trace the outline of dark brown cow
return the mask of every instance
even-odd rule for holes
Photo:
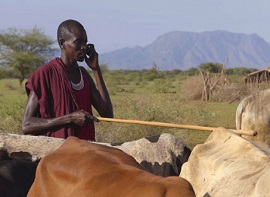
[[[189,182],[182,178],[178,177],[163,177],[157,176],[143,170],[141,166],[137,163],[135,159],[122,151],[115,148],[80,140],[74,137],[69,137],[59,149],[41,159],[37,169],[35,180],[28,194],[29,197],[44,196],[42,197],[73,196],[78,196],[82,197],[86,196],[107,197],[125,197],[129,196],[140,197],[187,197],[195,196],[193,189]]]
[[[37,162],[33,162],[29,159],[31,155],[26,153],[21,152],[17,153],[14,153],[9,156],[6,150],[1,149],[0,152],[0,196],[3,197],[22,197],[26,196],[34,180],[36,168],[37,168]]]

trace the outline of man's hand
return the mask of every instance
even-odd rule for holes
[[[99,66],[98,58],[98,54],[95,49],[93,44],[88,44],[87,47],[87,56],[85,57],[85,61],[89,67],[93,70],[96,70]]]
[[[83,110],[78,111],[74,112],[73,112],[69,115],[71,115],[72,123],[76,124],[80,126],[82,126],[86,123],[93,121],[99,122],[99,120],[95,117],[91,115],[87,112]]]

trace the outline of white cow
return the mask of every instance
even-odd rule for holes
[[[270,89],[268,89],[253,94],[243,99],[239,104],[236,111],[236,129],[249,130],[253,130],[257,132],[257,136],[242,136],[244,137],[251,140],[258,141],[265,143],[269,145],[270,145]]]
[[[188,161],[182,167],[181,174],[180,176],[188,180],[192,185],[198,197],[270,197],[270,189],[269,185],[270,179],[270,149],[266,146],[262,146],[245,139],[234,133],[222,128],[218,128],[212,132],[204,144],[197,145],[193,150]]]
[[[174,136],[170,134],[164,134],[158,135],[139,139],[134,141],[124,143],[115,147],[120,149],[132,156],[142,167],[153,174],[165,177],[170,176],[178,176],[180,173],[182,165],[188,160],[191,151],[181,140]]]

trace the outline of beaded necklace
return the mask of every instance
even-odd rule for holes
[[[79,69],[81,78],[80,82],[76,84],[71,81],[72,88],[75,90],[80,90],[84,88],[84,82],[82,74],[80,67]]]

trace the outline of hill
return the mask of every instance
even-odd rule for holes
[[[155,63],[160,70],[174,70],[172,69],[186,70],[192,67],[196,67],[203,63],[209,62],[220,63],[224,63],[226,58],[230,58],[226,65],[229,68],[241,67],[262,69],[268,67],[270,64],[270,44],[256,34],[233,33],[219,30],[217,31],[197,33],[193,32],[181,32],[179,31],[169,32],[160,36],[152,43],[144,47],[138,46],[131,48],[124,48],[107,53],[100,54],[100,63],[108,65],[109,69],[119,69],[136,70],[152,68]]]

